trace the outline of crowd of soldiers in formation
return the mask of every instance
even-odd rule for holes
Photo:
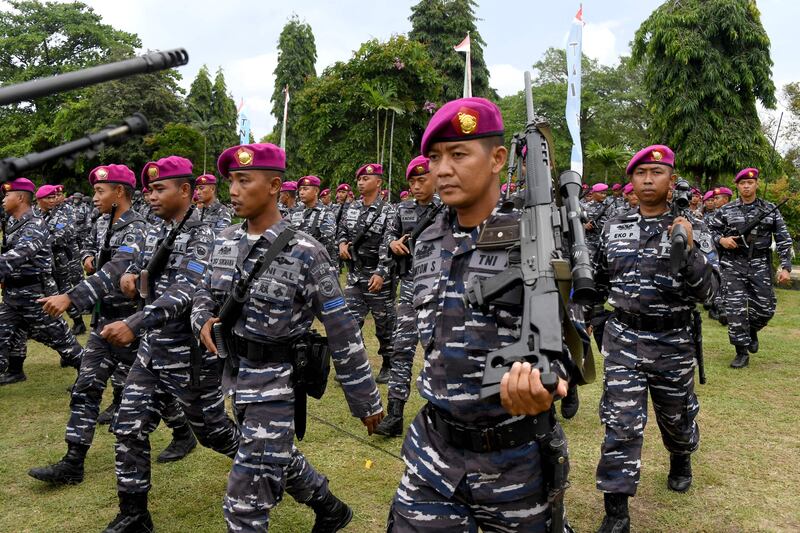
[[[500,398],[479,399],[485,353],[514,342],[522,314],[521,305],[470,307],[463,297],[469,280],[497,275],[507,267],[511,249],[487,242],[488,229],[519,222],[520,211],[502,197],[498,177],[507,157],[499,108],[482,98],[451,101],[434,114],[422,140],[422,154],[407,165],[407,190],[396,205],[387,200],[381,164],[364,164],[355,172],[359,199],[347,183],[328,190],[315,175],[284,182],[285,152],[271,144],[232,146],[218,158],[219,176],[230,180],[231,207],[216,198],[217,176],[193,176],[191,162],[176,155],[146,164],[138,190],[135,174],[122,164],[97,166],[88,176],[95,195],[65,197],[62,185],[35,186],[23,177],[3,184],[5,220],[0,269],[4,293],[0,311],[0,385],[25,381],[23,366],[29,337],[58,351],[62,365],[77,369],[65,434],[67,453],[58,463],[30,470],[29,475],[52,484],[76,484],[84,480],[84,461],[98,424],[110,424],[115,435],[117,489],[121,509],[105,532],[154,531],[147,504],[150,487],[150,434],[163,418],[174,437],[157,462],[179,461],[200,443],[233,459],[222,510],[229,531],[267,531],[270,511],[286,492],[315,511],[314,532],[337,531],[351,522],[352,510],[329,490],[327,478],[314,468],[294,443],[305,393],[294,390],[295,352],[317,317],[323,325],[335,372],[351,411],[373,433],[389,437],[407,436],[402,452],[407,466],[392,504],[388,525],[390,531],[571,531],[562,502],[568,468],[565,439],[552,402],[561,398],[561,417],[572,418],[579,408],[577,385],[568,364],[558,364],[559,383],[555,396],[540,385],[537,370],[517,362],[503,379]],[[585,186],[581,205],[599,296],[595,306],[569,305],[578,330],[594,337],[604,356],[604,390],[599,413],[605,428],[596,486],[604,493],[605,515],[599,532],[629,531],[628,498],[636,494],[649,390],[670,463],[668,488],[684,493],[692,485],[691,455],[699,447],[694,372],[699,327],[696,304],[727,324],[736,357],[730,366],[741,369],[758,350],[758,334],[775,312],[771,250],[773,238],[782,268],[777,281],[788,280],[792,243],[779,212],[757,196],[758,170],[745,168],[735,179],[740,198],[730,203],[732,190],[693,191],[690,213],[678,217],[668,208],[676,156],[667,146],[655,145],[638,152],[627,168],[629,184]],[[247,297],[223,353],[214,327],[233,289],[246,281]],[[414,354],[420,342],[426,359],[417,383],[426,405],[407,429],[403,411],[410,394]],[[678,275],[669,270],[670,232],[680,223],[691,235],[688,257]],[[382,365],[373,379],[360,330],[367,314],[372,312]],[[755,217],[762,220],[743,241],[731,237]],[[89,312],[93,321],[85,347],[77,342]],[[510,196],[525,194],[524,164]],[[101,398],[110,379],[113,402],[101,413]],[[376,383],[388,383],[388,404],[384,411]],[[153,273],[153,258],[166,250],[168,261]],[[224,411],[224,396],[232,397],[234,420]],[[346,287],[342,290],[338,275],[347,269]]]

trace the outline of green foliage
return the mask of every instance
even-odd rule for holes
[[[233,99],[228,92],[221,67],[217,72],[212,89],[211,118],[220,125],[210,131],[209,141],[214,157],[208,166],[204,171],[214,172],[217,157],[228,147],[239,144],[238,125],[238,115],[236,105]]]
[[[746,166],[770,167],[772,158],[771,147],[761,130],[756,108],[756,99],[769,109],[776,105],[775,88],[771,78],[770,42],[760,18],[760,14],[754,0],[669,0],[656,9],[637,31],[633,44],[633,59],[645,67],[644,81],[652,117],[650,128],[652,138],[676,149],[678,166],[696,177],[705,176],[707,182],[721,174],[731,174]]]
[[[464,63],[464,53],[454,51],[454,46],[458,45],[469,32],[471,41],[471,59],[473,96],[484,97],[494,100],[499,99],[496,93],[489,85],[489,72],[483,57],[483,48],[487,45],[477,30],[475,11],[478,3],[474,0],[422,0],[411,8],[412,14],[409,19],[413,25],[408,37],[425,45],[436,68],[444,78],[443,93],[442,97],[444,102],[463,97]]]
[[[170,123],[165,125],[163,129],[156,134],[146,139],[146,143],[151,148],[153,160],[174,155],[187,158],[195,164],[194,173],[199,175],[201,171],[197,167],[197,161],[202,161],[204,145],[203,135],[190,125],[178,123]]]
[[[581,137],[584,153],[584,181],[622,181],[628,156],[648,143],[647,129],[648,118],[641,81],[641,69],[633,66],[628,58],[621,58],[620,64],[613,67],[601,65],[596,61],[584,56],[582,60],[582,79]],[[566,54],[563,49],[549,48],[534,66],[535,72],[532,89],[535,113],[547,119],[553,131],[556,168],[561,171],[569,167],[572,142],[566,123],[565,114],[567,91],[567,71]],[[501,99],[499,105],[503,114],[506,131],[510,134],[524,130],[526,121],[524,90]]]
[[[190,118],[194,119],[198,117],[207,117],[210,113],[212,105],[212,84],[208,67],[204,64],[200,69],[197,74],[191,85],[189,93],[186,99],[186,102]]]
[[[354,181],[354,172],[362,164],[376,160],[376,105],[381,102],[372,91],[380,91],[395,111],[393,165],[393,190],[398,191],[402,189],[405,164],[418,153],[421,135],[431,115],[424,107],[429,101],[440,101],[442,81],[424,46],[403,36],[396,36],[384,43],[374,40],[364,43],[348,63],[339,62],[328,68],[320,77],[309,82],[294,98],[297,131],[303,131],[303,143],[297,154],[288,153],[288,175],[293,178],[308,174],[317,174],[328,185]],[[388,161],[384,160],[384,169],[388,173]],[[384,131],[379,127],[381,139]]]

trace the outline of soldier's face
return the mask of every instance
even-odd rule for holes
[[[436,181],[430,173],[418,176],[413,176],[408,179],[409,189],[412,196],[418,201],[422,203],[426,203],[430,201],[436,189]]]
[[[298,188],[298,194],[300,199],[303,203],[308,205],[316,203],[318,196],[319,188],[314,186],[305,185]]]
[[[369,196],[379,191],[382,179],[378,176],[372,175],[362,175],[357,178],[357,187],[360,193],[363,195]]]
[[[736,185],[738,190],[741,197],[745,199],[749,199],[754,197],[756,193],[758,185],[757,179],[751,179],[741,179]]]
[[[281,185],[281,177],[277,175],[270,175],[264,171],[251,170],[247,171],[231,171],[230,176],[230,190],[231,204],[236,216],[247,219],[252,219],[270,210],[277,210],[277,199]]]
[[[604,201],[607,197],[607,193],[604,191],[600,192],[596,192],[592,193],[592,199],[596,202],[600,203]]]
[[[102,214],[110,213],[113,204],[119,202],[122,195],[121,186],[113,186],[109,184],[95,184],[93,200],[94,205]]]
[[[3,194],[2,202],[3,208],[6,212],[14,212],[19,207],[20,203],[20,194],[16,191],[10,191]]]
[[[330,194],[327,194],[327,195],[321,198],[322,203],[327,206],[328,205],[330,205],[331,201],[331,199]]]
[[[151,198],[151,206],[155,214],[165,220],[170,220],[182,214],[189,205],[193,194],[190,185],[182,179],[167,179],[150,184]]]
[[[693,208],[697,208],[700,202],[701,198],[699,195],[696,194],[692,196],[692,198],[690,206]]]
[[[717,209],[721,208],[721,207],[729,202],[729,197],[726,195],[717,195],[713,198],[714,202],[714,207]]]
[[[639,205],[639,200],[635,193],[633,192],[632,192],[627,195],[626,199],[627,199],[628,203],[631,207],[635,207]]]
[[[205,205],[209,205],[213,201],[215,190],[215,185],[198,185],[196,188],[197,199]]]
[[[666,202],[669,194],[671,193],[671,187],[676,177],[673,173],[673,169],[665,165],[657,164],[640,164],[634,170],[631,179],[634,188],[634,192],[638,197],[641,204],[648,206],[654,206]]]
[[[434,143],[429,152],[429,173],[435,180],[441,198],[444,203],[457,209],[466,209],[486,201],[487,194],[491,195],[494,190],[499,197],[499,173],[506,161],[507,151],[503,146],[489,146],[480,140],[470,140],[468,141],[444,142]]]
[[[715,203],[713,198],[709,199],[704,202],[704,207],[706,211],[711,210],[713,210],[715,206]]]
[[[336,193],[336,199],[337,203],[342,204],[346,201],[348,194],[347,190],[341,190]]]

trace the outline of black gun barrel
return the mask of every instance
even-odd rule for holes
[[[572,268],[572,300],[580,304],[589,304],[595,301],[597,296],[594,281],[591,260],[591,252],[586,243],[584,228],[581,218],[581,209],[579,201],[582,183],[581,176],[575,171],[569,170],[563,172],[559,177],[559,186],[562,199],[564,224],[568,233]]]
[[[111,127],[76,140],[41,152],[32,153],[20,158],[7,158],[0,161],[0,182],[15,178],[50,161],[72,156],[84,151],[98,148],[109,143],[121,142],[133,135],[141,135],[148,132],[149,127],[146,117],[140,113],[136,113],[125,119],[122,126]]]
[[[130,59],[21,83],[5,87],[0,87],[0,105],[6,105],[23,101],[28,101],[41,97],[78,88],[84,87],[137,74],[154,72],[188,64],[188,52],[184,49],[180,48],[171,50],[152,52],[142,56]]]

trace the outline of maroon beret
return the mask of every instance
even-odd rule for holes
[[[606,192],[609,188],[607,184],[603,183],[596,183],[598,184],[594,184],[591,188],[591,193],[600,192]]]
[[[330,189],[328,188],[324,188],[320,193],[320,197],[325,197],[329,195],[330,193]]]
[[[36,190],[34,183],[28,179],[23,177],[20,177],[13,180],[3,183],[3,191],[5,192],[20,191],[34,193]]]
[[[151,183],[168,179],[187,178],[193,178],[192,165],[191,161],[183,157],[177,156],[170,156],[153,162],[148,162],[144,167],[141,173],[141,177],[142,185],[146,187]]]
[[[227,177],[230,171],[239,170],[271,170],[283,173],[286,168],[286,155],[284,150],[272,143],[257,143],[253,144],[241,145],[228,148],[220,155],[217,164],[219,172],[223,177]]]
[[[759,174],[759,170],[756,168],[745,168],[738,173],[735,178],[735,183],[737,183],[742,179],[758,179]]]
[[[704,202],[709,200],[713,198],[715,194],[714,191],[715,190],[709,190],[704,194],[702,199]]]
[[[628,183],[624,186],[623,190],[623,194],[627,195],[633,192],[633,185],[632,183]]]
[[[297,183],[298,188],[304,186],[312,186],[321,187],[321,181],[318,177],[311,175],[305,176],[299,179]]]
[[[497,105],[483,98],[462,98],[444,104],[432,117],[423,135],[421,143],[421,153],[427,156],[432,144],[439,142],[450,142],[504,135],[504,127],[501,112]]]
[[[344,190],[344,191],[351,192],[351,188],[348,183],[343,183],[339,185],[338,186],[336,190],[337,193]]]
[[[731,189],[726,187],[718,187],[714,189],[714,196],[719,195],[725,195],[729,197],[733,197],[733,193]]]
[[[372,175],[383,176],[383,170],[382,165],[374,163],[370,163],[362,166],[357,170],[355,175],[356,179],[363,175]]]
[[[36,199],[40,199],[56,194],[58,190],[57,186],[53,185],[46,184],[39,187],[36,191],[35,195]]]
[[[89,174],[88,179],[92,186],[98,183],[113,183],[125,185],[135,189],[136,185],[136,178],[134,172],[125,165],[112,164],[95,167]]]
[[[400,194],[400,198],[401,200],[407,198],[409,195],[409,191],[405,190],[402,190]]]
[[[674,168],[675,156],[674,152],[668,147],[664,145],[653,145],[637,152],[630,161],[626,169],[626,174],[631,175],[636,167],[642,164],[660,164]]]
[[[216,177],[212,174],[204,174],[197,177],[195,181],[195,185],[216,185],[217,181]]]
[[[622,185],[618,183],[614,183],[611,188],[612,191],[616,191],[622,189],[623,187]]]
[[[429,160],[424,156],[417,156],[407,165],[406,179],[415,176],[420,176],[429,173]]]
[[[298,186],[296,181],[287,181],[282,183],[281,187],[280,192],[286,192],[297,191]]]

